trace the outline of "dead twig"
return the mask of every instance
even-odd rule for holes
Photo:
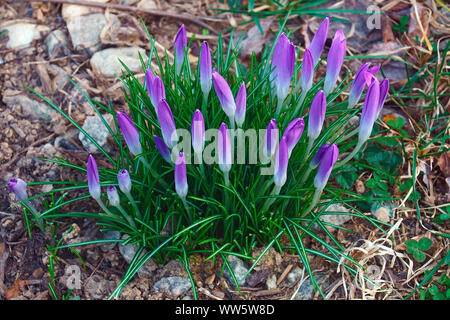
[[[109,3],[105,3],[91,2],[79,0],[13,0],[7,0],[7,2],[12,3],[25,2],[23,3],[30,2],[57,3],[58,4],[71,4],[83,6],[114,9],[120,11],[127,11],[137,13],[143,13],[155,16],[163,17],[167,17],[177,19],[189,22],[196,24],[208,30],[217,35],[219,33],[215,29],[202,21],[201,22],[202,17],[195,17],[191,15],[184,14],[180,14],[172,13],[160,10],[156,10],[133,7],[133,6]]]

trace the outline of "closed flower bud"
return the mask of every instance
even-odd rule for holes
[[[175,54],[177,74],[179,74],[180,73],[184,58],[185,50],[187,47],[187,35],[185,25],[183,24],[179,29],[176,36],[174,43]]]
[[[186,171],[186,166],[184,153],[181,152],[178,157],[175,164],[174,179],[175,177],[175,187],[176,191],[180,198],[184,199],[186,196],[188,192],[187,176]]]
[[[154,135],[154,139],[156,148],[164,159],[165,160],[170,163],[172,162],[171,159],[171,155],[169,150],[167,146],[163,140],[159,137],[156,135]]]
[[[301,87],[304,93],[308,92],[311,88],[313,83],[314,69],[314,60],[310,49],[306,48],[303,58],[302,68],[301,81]]]
[[[374,76],[367,72],[366,71],[367,81],[371,81],[365,99],[360,120],[359,133],[359,144],[364,143],[370,136],[375,121],[377,117],[378,108],[379,104],[380,90],[380,85],[378,81]]]
[[[338,148],[336,144],[332,144],[329,148],[326,149],[320,161],[319,168],[316,175],[314,182],[314,186],[319,190],[323,190],[323,189],[327,183],[332,170],[333,166],[338,158],[339,152]]]
[[[389,89],[389,80],[384,78],[380,84],[380,92],[379,101],[377,109],[377,119],[382,109],[386,99]]]
[[[264,143],[263,147],[264,151],[264,156],[267,158],[271,158],[275,153],[277,148],[279,136],[279,131],[277,127],[276,120],[272,119],[269,123],[268,127],[267,127],[264,139]]]
[[[163,138],[166,144],[169,148],[173,148],[177,144],[178,140],[178,136],[176,132],[175,122],[173,117],[172,112],[169,106],[165,100],[161,100],[158,105],[157,114],[160,125]]]
[[[230,119],[234,118],[236,110],[236,106],[234,98],[231,90],[228,84],[224,78],[218,73],[214,70],[212,75],[213,79],[214,88],[218,97],[220,103],[224,112]]]
[[[325,18],[323,21],[316,32],[312,40],[309,48],[310,48],[313,57],[314,63],[314,67],[320,61],[320,57],[325,45],[327,39],[329,27],[330,19],[330,17]]]
[[[346,51],[346,40],[344,35],[341,29],[338,29],[335,35],[328,53],[327,60],[327,66],[326,75],[324,83],[324,92],[327,97],[331,93],[335,86],[343,63]]]
[[[353,108],[359,101],[365,87],[366,83],[365,77],[365,73],[368,72],[374,75],[378,70],[380,66],[378,65],[371,68],[369,68],[370,63],[366,63],[361,66],[356,75],[349,93],[349,97],[348,102],[349,100],[348,108]]]
[[[95,160],[93,156],[89,155],[88,159],[87,168],[87,174],[89,191],[93,199],[99,200],[101,196],[101,189],[99,181],[99,177],[97,165]]]
[[[136,156],[142,153],[142,149],[140,141],[140,136],[139,132],[128,115],[125,112],[121,111],[117,113],[117,120],[123,136],[128,147],[131,153]]]
[[[18,178],[14,178],[9,181],[8,185],[8,189],[15,194],[19,201],[22,201],[28,198],[27,189],[27,184],[22,179]]]
[[[118,173],[117,177],[119,188],[123,193],[128,194],[131,192],[132,185],[131,182],[130,176],[127,170],[125,169],[121,169]]]
[[[285,137],[288,150],[288,155],[290,158],[293,148],[295,147],[299,140],[303,132],[304,128],[304,122],[303,118],[296,118],[290,122],[285,130],[283,134],[283,137]]]
[[[229,172],[231,168],[232,162],[232,158],[231,141],[230,134],[228,128],[224,122],[220,126],[218,135],[217,140],[218,138],[218,160],[220,169],[225,173]]]
[[[194,113],[191,124],[191,128],[192,144],[194,151],[197,154],[202,154],[204,148],[205,142],[205,124],[203,116],[201,112],[197,109]]]
[[[319,166],[321,160],[326,150],[329,148],[330,144],[331,143],[327,142],[319,148],[316,154],[313,158],[310,164],[311,169],[314,169]]]
[[[109,202],[111,206],[118,207],[120,204],[120,199],[117,190],[115,186],[110,185],[110,186],[107,187],[107,194]]]
[[[235,118],[236,124],[241,128],[245,120],[246,109],[247,97],[245,83],[242,83],[236,97],[236,109]]]
[[[320,135],[325,117],[326,109],[326,98],[324,93],[321,89],[315,97],[312,102],[309,115],[308,128],[308,137],[313,140],[314,140]]]
[[[204,41],[201,48],[200,59],[200,83],[201,89],[205,97],[208,97],[212,84],[212,73],[211,54],[210,49],[208,43]]]
[[[295,47],[288,39],[286,35],[282,33],[279,38],[275,46],[272,61],[272,72],[270,76],[270,80],[275,87],[276,94],[279,101],[284,101],[288,94],[293,73],[295,64]]]

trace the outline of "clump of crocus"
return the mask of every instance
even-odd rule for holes
[[[179,29],[176,36],[174,43],[175,55],[176,70],[177,74],[180,74],[184,59],[185,53],[185,51],[187,47],[187,35],[185,25],[183,24]]]
[[[324,87],[323,91],[327,97],[331,93],[335,86],[343,63],[346,51],[346,40],[344,35],[341,29],[338,29],[333,39],[327,58],[327,66],[326,75],[324,83]]]
[[[283,32],[276,43],[272,59],[272,68],[273,70],[270,76],[270,80],[274,88],[278,100],[278,104],[276,114],[277,116],[281,111],[282,105],[288,94],[295,65],[295,47]]]

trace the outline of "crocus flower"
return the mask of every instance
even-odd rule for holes
[[[166,99],[165,92],[165,88],[162,79],[158,76],[156,76],[153,80],[151,89],[151,93],[150,98],[154,107],[156,109],[158,105],[161,100]]]
[[[379,101],[377,109],[377,119],[379,115],[386,99],[389,89],[389,80],[384,78],[380,84],[380,86]]]
[[[273,70],[270,76],[270,80],[275,87],[277,97],[279,101],[284,101],[288,93],[294,69],[295,61],[295,47],[288,39],[286,35],[282,33],[279,38],[275,46],[272,61],[272,68]]]
[[[176,64],[177,74],[179,74],[180,73],[184,58],[184,52],[187,47],[187,35],[185,25],[184,27],[184,23],[179,29],[176,36],[174,43],[175,54]]]
[[[278,146],[275,158],[274,178],[274,182],[279,190],[285,184],[287,176],[287,170],[289,157],[288,146],[287,137],[283,136]]]
[[[358,103],[366,84],[365,75],[366,71],[374,75],[378,70],[380,66],[378,65],[375,66],[371,68],[369,68],[370,63],[366,63],[361,66],[356,75],[349,93],[348,106],[349,109],[352,108]]]
[[[240,128],[244,122],[245,118],[246,108],[247,97],[245,84],[244,81],[241,85],[239,90],[236,96],[236,106],[235,119],[236,123]]]
[[[20,201],[22,201],[28,198],[27,189],[27,183],[21,179],[19,178],[13,178],[9,181],[8,186],[9,190],[14,193],[19,200]]]
[[[342,66],[346,51],[346,40],[344,35],[341,29],[338,29],[335,35],[328,53],[327,60],[327,66],[326,75],[324,83],[324,92],[327,97],[330,94],[334,88]]]
[[[369,138],[375,121],[377,117],[378,108],[379,104],[380,90],[380,85],[377,79],[370,73],[366,72],[366,80],[367,82],[371,81],[365,99],[360,120],[359,133],[359,144],[363,143]]]
[[[313,158],[310,164],[311,169],[316,169],[314,168],[318,167],[325,152],[329,147],[331,143],[327,142],[319,148],[316,154]]]
[[[185,157],[183,152],[181,152],[178,157],[175,164],[174,179],[175,177],[175,187],[176,191],[180,198],[184,199],[186,197],[188,190],[187,178],[186,171],[186,166]]]
[[[323,190],[328,180],[333,167],[337,159],[339,152],[338,148],[336,144],[332,144],[329,148],[327,148],[322,157],[320,163],[317,173],[314,180],[314,186],[319,190]]]
[[[126,169],[123,169],[119,170],[117,177],[119,188],[123,193],[128,194],[131,192],[131,188],[132,186],[130,176],[127,170]]]
[[[197,154],[202,154],[204,148],[205,142],[205,125],[204,118],[201,112],[198,109],[194,112],[191,124],[191,128],[192,144],[194,151]]]
[[[234,119],[235,114],[236,110],[236,106],[234,98],[231,90],[228,84],[224,78],[220,74],[214,70],[212,75],[214,87],[220,103],[224,111],[230,119]]]
[[[201,89],[206,99],[207,98],[211,89],[212,83],[212,75],[211,54],[210,49],[208,43],[204,41],[201,48],[200,59],[200,83]]]
[[[87,174],[89,191],[93,199],[99,200],[101,195],[101,187],[100,187],[98,170],[96,162],[93,156],[89,155],[88,159],[87,168]]]
[[[111,206],[118,207],[120,204],[120,199],[117,190],[115,186],[110,185],[110,186],[107,187],[107,194],[109,202]]]
[[[305,51],[303,58],[302,68],[301,81],[301,87],[303,92],[305,93],[311,89],[313,83],[314,69],[314,60],[310,49],[306,48]]]
[[[121,111],[117,113],[117,120],[123,136],[128,147],[131,153],[136,156],[142,153],[142,147],[140,141],[140,136],[139,132],[128,115],[125,112]]]
[[[176,131],[175,122],[170,108],[166,101],[167,100],[161,100],[158,105],[157,110],[157,114],[161,129],[164,141],[169,148],[173,148],[176,144],[178,140],[178,137]]]
[[[330,19],[330,17],[327,17],[321,24],[315,34],[312,40],[309,48],[310,48],[313,57],[314,63],[314,67],[319,62],[321,54],[324,48],[327,39],[329,27]]]
[[[290,158],[293,148],[295,147],[299,140],[303,132],[304,128],[304,122],[303,118],[296,118],[290,122],[285,130],[283,134],[283,137],[285,137],[288,150],[288,155]]]
[[[155,75],[153,73],[151,69],[147,69],[146,72],[145,77],[145,81],[147,89],[147,92],[151,100],[152,104],[153,104],[152,94],[151,90],[153,81],[155,79]]]
[[[265,133],[263,148],[264,152],[264,156],[267,158],[271,158],[275,153],[277,147],[278,141],[279,132],[276,124],[276,120],[272,119],[269,123]]]
[[[227,125],[224,123],[222,123],[219,128],[218,141],[218,160],[220,169],[225,173],[227,173],[230,171],[232,163],[232,159],[231,140],[229,131]]]
[[[161,155],[167,162],[171,163],[171,155],[169,150],[166,144],[165,143],[159,136],[155,135],[154,136],[155,146]]]
[[[324,93],[321,89],[315,97],[312,102],[309,115],[308,128],[308,137],[313,141],[320,135],[325,117],[326,107],[326,98]]]

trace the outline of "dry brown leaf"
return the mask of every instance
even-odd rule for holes
[[[450,177],[450,153],[442,153],[438,160],[438,165],[446,178],[449,177]]]

